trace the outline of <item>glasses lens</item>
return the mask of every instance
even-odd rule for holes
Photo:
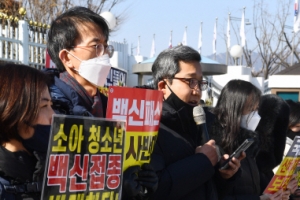
[[[104,53],[104,46],[101,44],[97,44],[96,47],[96,56],[98,57],[103,55]]]
[[[195,89],[196,85],[198,85],[198,88],[202,90],[200,91],[203,91],[207,89],[207,85],[208,86],[206,81],[199,81],[196,79],[190,79],[189,84],[189,85],[191,89]]]
[[[206,90],[208,85],[206,81],[201,81],[201,89],[202,91]]]
[[[106,51],[110,58],[113,56],[114,52],[114,47],[112,45],[108,45],[106,49]]]
[[[189,81],[189,85],[191,89],[194,89],[198,83],[198,80],[196,79],[190,79]]]

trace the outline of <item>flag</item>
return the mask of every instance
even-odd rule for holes
[[[228,18],[227,31],[227,35],[226,33],[227,37],[227,47],[229,50],[230,46],[230,41],[231,43],[230,38],[230,14],[229,14]]]
[[[169,48],[172,48],[172,30],[171,32],[169,42]]]
[[[216,54],[216,47],[217,33],[217,19],[214,26],[213,41],[213,54]]]
[[[299,7],[298,0],[295,0],[294,9],[294,33],[297,33],[299,30],[300,21],[299,12]]]
[[[137,56],[141,55],[140,54],[140,35],[138,38],[137,52]]]
[[[242,16],[241,22],[240,33],[241,42],[241,46],[244,47],[246,42],[245,29],[245,21],[244,17],[245,11],[244,9]]]
[[[153,37],[151,50],[150,57],[151,58],[155,56],[155,35],[154,33]]]
[[[198,52],[201,53],[202,41],[202,22],[201,22],[199,34],[198,45]]]
[[[185,27],[184,35],[183,36],[182,45],[187,45],[187,27]]]

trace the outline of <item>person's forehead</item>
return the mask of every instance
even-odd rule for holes
[[[107,39],[106,38],[104,35],[101,27],[94,23],[86,23],[79,26],[78,26],[77,30],[79,33],[78,39],[77,37],[76,39],[77,43],[79,43],[86,42],[84,43],[96,41],[103,42]]]
[[[48,101],[50,99],[51,100],[50,94],[48,88],[49,87],[45,87],[41,94],[41,101]]]
[[[195,76],[199,77],[201,76],[202,78],[202,71],[200,63],[196,61],[187,62],[179,61],[180,72],[179,70],[178,74],[180,74],[188,76]]]

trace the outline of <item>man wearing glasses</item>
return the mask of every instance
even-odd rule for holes
[[[105,20],[99,15],[84,7],[74,7],[57,17],[52,23],[48,35],[47,49],[51,58],[56,65],[59,71],[55,70],[49,70],[47,71],[57,72],[54,82],[54,86],[50,87],[53,104],[53,107],[56,112],[66,114],[101,117],[105,117],[106,112],[107,98],[99,92],[98,87],[104,85],[107,76],[111,67],[109,59],[113,54],[114,50],[113,47],[107,44],[109,37],[109,29]]]
[[[202,72],[200,63],[201,57],[197,51],[187,46],[176,46],[160,53],[153,64],[152,69],[154,80],[154,87],[164,93],[163,109],[158,137],[154,150],[151,156],[151,164],[159,178],[158,188],[151,198],[156,200],[161,199],[186,199],[207,199],[212,200],[217,199],[221,199],[224,192],[226,192],[226,188],[231,186],[234,182],[232,177],[238,170],[240,166],[240,160],[244,158],[245,153],[238,159],[232,159],[227,170],[218,170],[217,166],[218,162],[218,156],[215,141],[211,140],[201,146],[201,134],[197,131],[197,127],[193,117],[193,108],[200,103],[201,96],[201,92],[207,88],[207,81],[203,80]]]
[[[47,73],[54,75],[54,83],[50,88],[54,112],[63,114],[96,117],[105,117],[107,104],[107,97],[99,92],[98,87],[103,86],[111,66],[109,60],[114,51],[113,47],[107,44],[109,37],[109,29],[107,23],[101,16],[86,8],[82,7],[75,7],[68,10],[59,16],[52,22],[48,35],[47,49],[51,58],[56,65],[58,69],[46,69]],[[143,199],[145,190],[152,191],[157,187],[157,177],[151,166],[146,164],[141,167],[137,166],[130,167],[124,172],[122,196],[127,196],[123,199]]]

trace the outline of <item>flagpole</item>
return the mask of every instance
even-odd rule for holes
[[[138,36],[138,41],[137,52],[137,56],[141,55],[140,54],[140,36]]]
[[[295,31],[293,31],[293,35],[292,48],[292,52],[291,57],[292,55],[291,62],[291,67],[293,65],[294,61],[294,45],[295,35]]]
[[[203,22],[201,20],[200,27],[199,39],[198,44],[198,50],[199,54],[201,54],[202,44],[202,26]]]
[[[291,66],[293,65],[294,59],[294,45],[295,35],[299,30],[299,9],[298,0],[295,0],[294,7],[294,19],[293,32],[292,45],[291,60]]]
[[[172,48],[172,31],[171,29],[170,36],[170,41],[169,48]]]
[[[185,26],[185,29],[182,42],[182,45],[187,45],[187,26]]]
[[[244,52],[244,46],[245,44],[243,43],[247,42],[245,40],[245,11],[246,7],[243,8],[243,13],[241,21],[240,33],[241,39],[241,44],[243,52]],[[240,58],[240,65],[242,65],[243,55],[242,53],[242,56]]]
[[[217,33],[217,24],[218,18],[216,18],[216,27],[215,25],[216,29],[215,31],[216,31],[215,35],[216,33],[215,38],[216,36],[215,41],[215,49],[214,60],[216,60],[216,47],[217,41],[216,43]]]
[[[226,63],[228,67],[229,50],[230,47],[227,45],[229,44],[228,37],[230,37],[230,28],[231,20],[230,22],[230,17],[231,13],[229,13],[228,16],[228,25],[227,29],[228,29],[229,28],[229,30],[227,30],[227,32],[228,35],[229,34],[228,36],[227,34],[227,40],[226,49]]]
[[[201,52],[202,48],[202,30],[203,22],[201,20],[201,45],[199,54]]]
[[[187,45],[187,25],[185,28],[185,42],[186,44],[184,45]]]
[[[151,49],[150,58],[154,57],[155,55],[155,34],[153,34],[152,46]]]

